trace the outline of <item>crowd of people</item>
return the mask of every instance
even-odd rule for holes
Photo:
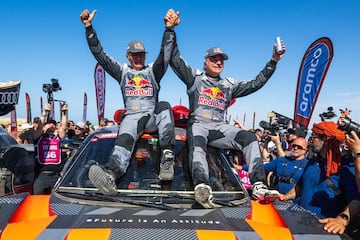
[[[116,182],[127,170],[132,152],[137,141],[144,132],[157,130],[159,134],[159,144],[161,148],[161,155],[159,179],[163,181],[172,181],[174,173],[174,120],[170,104],[164,101],[159,101],[160,81],[169,66],[186,86],[189,99],[189,116],[187,128],[189,152],[189,161],[192,177],[196,202],[204,208],[214,208],[213,195],[209,180],[209,167],[206,158],[207,146],[231,150],[233,165],[247,178],[243,181],[254,199],[261,201],[293,201],[318,217],[326,230],[333,233],[347,233],[353,236],[359,236],[360,188],[360,146],[359,133],[339,131],[337,122],[323,121],[313,125],[309,137],[304,129],[293,127],[274,133],[265,128],[246,130],[238,120],[234,125],[226,123],[224,119],[226,108],[234,98],[243,97],[261,89],[274,73],[278,63],[284,56],[286,49],[282,41],[282,52],[276,52],[276,45],[272,46],[272,56],[261,71],[251,80],[243,81],[221,76],[225,61],[230,58],[218,47],[209,48],[205,53],[202,70],[191,67],[181,56],[174,29],[180,22],[179,13],[171,9],[164,16],[165,28],[158,57],[150,64],[145,64],[146,54],[144,44],[138,40],[130,41],[125,52],[129,64],[117,62],[104,51],[92,23],[97,12],[85,10],[80,14],[80,21],[84,25],[86,38],[90,50],[94,57],[120,85],[126,112],[119,127],[117,139],[111,155],[106,164],[102,166],[94,164],[90,167],[88,175],[90,182],[103,193],[109,195],[117,195]],[[82,142],[93,129],[89,124],[82,122],[75,123],[68,119],[67,103],[61,106],[61,121],[46,120],[51,107],[47,104],[40,117],[34,118],[31,128],[27,126],[19,136],[19,143],[33,143],[36,148],[36,158],[34,194],[50,193],[52,187],[57,179],[69,153],[60,148],[60,139],[67,139]],[[147,82],[145,88],[140,91],[137,87],[140,80]],[[116,122],[104,119],[99,126],[112,125]]]
[[[31,123],[25,123],[20,126],[21,130],[16,134],[15,138],[19,144],[34,144],[34,165],[33,194],[49,194],[52,188],[58,179],[61,171],[65,163],[72,153],[74,149],[77,149],[89,134],[97,128],[114,125],[116,121],[103,118],[98,126],[94,126],[89,122],[80,121],[76,123],[72,120],[68,120],[68,105],[64,103],[61,107],[61,121],[56,121],[49,117],[51,105],[49,103],[45,105],[40,117],[34,117]],[[4,129],[11,130],[3,126]]]
[[[252,131],[257,135],[263,158],[265,171],[267,175],[267,184],[271,188],[279,191],[279,201],[291,201],[298,204],[318,217],[323,224],[326,231],[338,234],[347,233],[355,239],[359,239],[360,219],[360,147],[359,132],[353,131],[349,132],[339,129],[340,124],[346,116],[341,116],[336,123],[332,121],[323,121],[313,124],[310,136],[305,129],[297,128],[291,128],[276,132],[277,133],[269,136],[269,129],[257,129]]]

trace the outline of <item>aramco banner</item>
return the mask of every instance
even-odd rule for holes
[[[332,43],[330,39],[326,37],[322,37],[317,40],[310,45],[305,54],[302,61],[299,71],[297,86],[296,91],[296,95],[294,111],[294,120],[299,123],[304,125],[307,129],[320,92],[323,83],[329,67],[333,57],[333,47]]]

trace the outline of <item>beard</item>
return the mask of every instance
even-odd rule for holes
[[[317,147],[312,145],[311,148],[312,152],[315,153],[320,153],[321,149],[322,148]]]

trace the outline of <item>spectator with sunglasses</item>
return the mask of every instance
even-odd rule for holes
[[[291,152],[289,156],[279,157],[264,165],[265,172],[268,173],[272,172],[271,179],[272,184],[269,183],[270,187],[276,188],[281,194],[286,194],[296,185],[298,181],[301,177],[303,173],[308,160],[306,157],[307,149],[307,142],[305,138],[301,137],[298,137],[293,140],[291,147]],[[287,200],[291,199],[290,195],[286,196]]]
[[[291,145],[294,140],[298,137],[306,138],[306,133],[304,130],[300,129],[297,129],[289,128],[285,134],[286,138],[283,140],[284,139],[280,139],[280,137],[279,133],[276,133],[276,135],[272,135],[270,136],[271,140],[275,143],[276,151],[278,157],[290,156],[292,152],[291,151]]]
[[[75,141],[82,142],[86,137],[85,130],[86,130],[85,128],[86,126],[84,122],[81,121],[77,123],[74,128],[74,134],[71,139]]]

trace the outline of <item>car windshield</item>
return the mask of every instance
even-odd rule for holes
[[[119,179],[118,186],[119,196],[133,197],[138,198],[151,194],[153,195],[160,194],[174,197],[193,198],[193,191],[194,187],[192,183],[190,169],[188,163],[188,152],[186,144],[185,133],[184,129],[177,129],[176,133],[177,139],[174,151],[176,156],[174,170],[174,179],[171,181],[160,181],[158,176],[159,172],[160,149],[159,148],[158,137],[155,135],[144,134],[139,140],[136,145],[127,170],[126,174]],[[108,161],[117,136],[117,127],[107,127],[97,131],[87,138],[74,156],[69,160],[63,178],[55,189],[56,192],[73,192],[80,189],[83,193],[88,192],[96,193],[96,195],[101,195],[90,182],[88,178],[88,171],[90,166],[94,164],[102,165]],[[228,161],[221,152],[215,149],[209,149],[208,155],[210,183],[214,193],[214,197],[226,201],[243,200],[247,195],[232,167]]]

